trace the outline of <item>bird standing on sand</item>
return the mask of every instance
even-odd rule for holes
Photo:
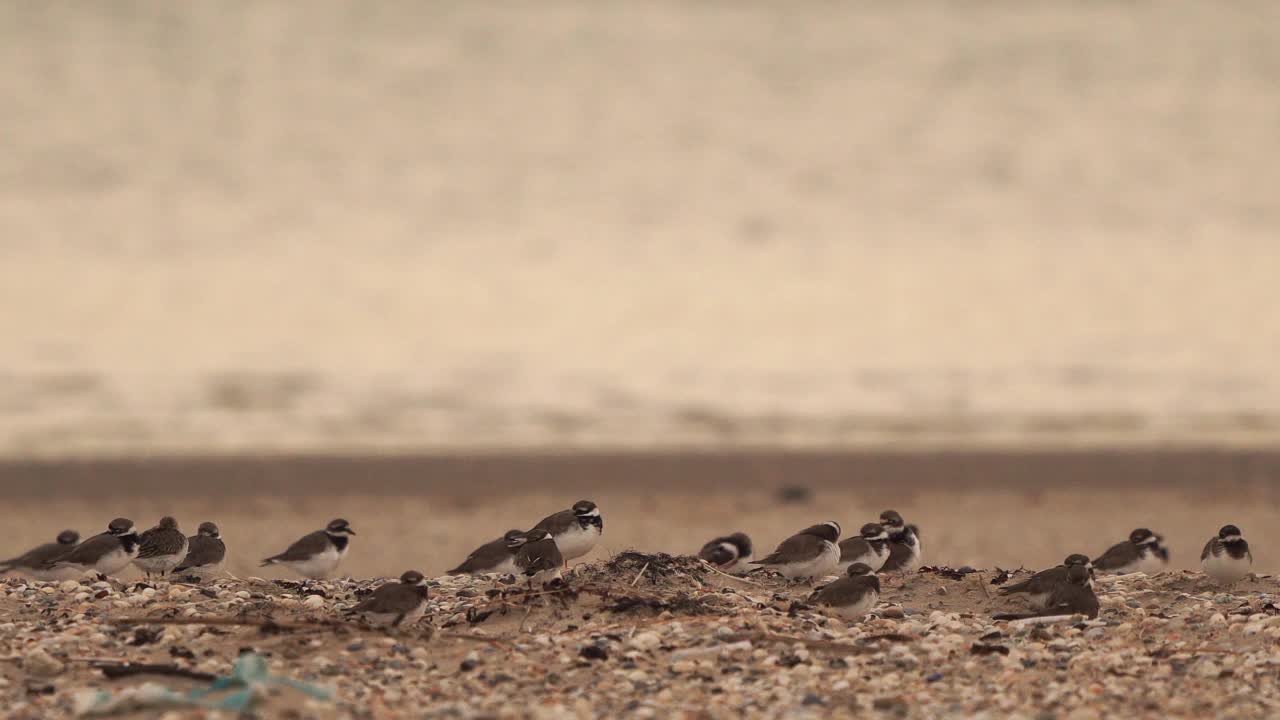
[[[74,530],[65,530],[57,535],[55,542],[43,544],[23,554],[0,563],[0,574],[11,571],[21,572],[37,580],[53,580],[66,578],[71,571],[48,569],[47,564],[65,554],[79,542],[79,533]]]
[[[1113,546],[1093,561],[1093,566],[1098,572],[1121,574],[1140,572],[1154,574],[1165,569],[1169,560],[1169,551],[1163,546],[1162,537],[1145,528],[1138,528],[1131,532],[1128,539]]]
[[[212,574],[220,568],[225,556],[226,548],[217,525],[212,522],[204,522],[199,525],[197,534],[188,538],[188,549],[185,557],[173,572],[202,576]]]
[[[427,580],[420,572],[410,570],[403,573],[398,582],[389,582],[378,587],[371,596],[363,600],[351,609],[351,613],[362,617],[367,621],[381,625],[398,626],[405,623],[411,624],[421,618],[427,606],[428,594]]]
[[[182,562],[186,555],[188,546],[188,538],[179,530],[177,520],[169,515],[161,518],[158,525],[141,534],[139,551],[133,561],[146,575],[148,579],[157,574],[162,577]]]
[[[882,525],[875,523],[869,523],[862,526],[859,534],[839,542],[840,556],[838,569],[845,572],[852,564],[863,563],[875,571],[882,567],[890,555],[888,534]]]
[[[829,608],[837,615],[846,620],[855,620],[861,618],[873,609],[878,602],[881,586],[878,578],[870,566],[863,563],[852,563],[848,568],[845,576],[815,591],[809,598],[809,602]]]
[[[840,558],[840,550],[837,544],[840,534],[840,525],[833,520],[804,529],[783,541],[772,554],[751,563],[775,570],[786,577],[811,579],[828,575],[835,571]]]
[[[889,556],[879,571],[881,574],[890,572],[905,573],[912,571],[920,565],[922,550],[916,525],[906,525],[901,515],[893,510],[885,510],[880,517],[880,523],[889,534]]]
[[[137,555],[139,550],[139,537],[132,521],[126,518],[116,518],[109,523],[107,532],[93,536],[64,554],[48,562],[46,568],[56,570],[65,568],[73,570],[81,574],[92,571],[103,577],[117,573],[127,567]]]
[[[912,571],[920,565],[920,545],[913,526],[907,526],[895,537],[891,535],[889,546],[889,555],[884,564],[880,569],[880,574],[893,572],[904,574]]]
[[[565,562],[585,555],[591,551],[602,536],[603,522],[601,514],[596,504],[588,500],[580,500],[569,509],[552,514],[536,524],[533,528],[546,530],[554,540]]]
[[[446,573],[450,575],[513,574],[520,572],[515,560],[517,551],[526,541],[525,533],[514,529],[506,532],[504,536],[481,546],[468,555],[460,565]]]
[[[729,535],[715,538],[705,544],[698,553],[698,557],[714,566],[723,572],[731,574],[741,574],[747,572],[750,568],[753,552],[751,540],[746,534],[740,532]]]
[[[558,545],[546,529],[535,528],[526,533],[526,542],[518,549],[515,561],[522,574],[528,579],[530,587],[546,585],[561,577],[561,570],[564,560]]]
[[[1067,576],[1070,567],[1078,565],[1091,569],[1090,558],[1081,554],[1073,554],[1066,557],[1062,564],[1036,573],[1025,581],[1000,587],[998,592],[1004,596],[1023,594],[1032,608],[1043,609],[1049,604],[1050,598],[1068,582]]]
[[[1221,528],[1217,536],[1211,538],[1206,544],[1202,552],[1201,561],[1204,572],[1219,584],[1230,584],[1239,580],[1250,572],[1252,561],[1251,551],[1239,528],[1233,525],[1226,525]]]
[[[259,566],[282,565],[287,567],[307,579],[323,579],[335,570],[349,548],[350,537],[357,534],[345,519],[333,519],[324,529],[305,535],[281,553],[264,559]]]

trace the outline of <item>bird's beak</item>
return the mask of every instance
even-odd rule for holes
[[[358,533],[348,526],[347,531],[350,535],[355,535]]]

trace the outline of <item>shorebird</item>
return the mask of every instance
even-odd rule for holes
[[[1088,566],[1081,564],[1066,565],[1066,581],[1053,589],[1043,609],[1032,613],[1005,613],[994,615],[994,619],[1002,619],[1006,620],[1080,614],[1092,619],[1097,617],[1100,605],[1092,585],[1092,575]]]
[[[913,570],[920,565],[920,544],[913,526],[906,526],[896,536],[892,535],[889,544],[889,555],[880,569],[880,574],[893,572],[904,574]]]
[[[74,530],[65,530],[57,535],[55,542],[43,544],[20,555],[0,563],[0,574],[12,571],[20,572],[38,580],[51,580],[64,579],[74,572],[70,570],[54,570],[47,567],[50,562],[65,554],[79,542],[79,533]]]
[[[840,525],[832,520],[805,529],[783,541],[771,554],[750,564],[764,566],[775,570],[786,577],[812,579],[830,574],[835,571],[841,555],[837,544],[840,534]]]
[[[378,587],[371,596],[365,599],[351,609],[351,613],[362,617],[369,622],[382,625],[398,626],[405,623],[411,624],[421,618],[427,606],[428,594],[427,580],[420,572],[410,570],[403,573],[398,582],[389,582]]]
[[[881,569],[890,556],[889,537],[884,527],[876,523],[869,523],[862,526],[859,535],[848,538],[839,543],[840,553],[838,570],[845,571],[853,564],[862,562],[874,571]]]
[[[199,525],[197,534],[188,538],[188,549],[185,557],[173,572],[202,576],[212,574],[220,568],[225,556],[226,547],[217,525],[212,522],[204,522]]]
[[[561,568],[564,562],[560,549],[548,531],[542,528],[534,528],[526,533],[526,542],[518,549],[515,562],[520,571],[527,578],[531,588],[535,585],[544,586],[561,577]]]
[[[1169,560],[1169,553],[1162,543],[1162,537],[1145,528],[1138,528],[1131,532],[1128,539],[1113,546],[1093,561],[1093,566],[1098,572],[1121,574],[1140,572],[1154,574],[1165,569]]]
[[[1044,609],[1055,592],[1067,584],[1068,571],[1071,566],[1080,565],[1090,569],[1091,565],[1088,557],[1081,554],[1073,554],[1066,557],[1062,564],[1036,573],[1025,581],[1000,587],[999,594],[1006,596],[1020,594],[1024,595],[1031,606],[1037,609]]]
[[[103,577],[114,574],[126,568],[138,554],[139,546],[139,537],[132,521],[126,518],[116,518],[109,523],[107,532],[93,536],[64,554],[50,561],[48,567],[55,570],[65,568],[74,570],[81,574],[92,571]]]
[[[829,608],[837,615],[846,620],[855,620],[861,618],[874,608],[878,601],[880,592],[880,582],[873,569],[864,563],[853,563],[848,566],[846,575],[815,591],[809,598],[809,602]]]
[[[350,537],[356,534],[345,519],[334,519],[323,529],[307,534],[291,545],[282,553],[264,559],[259,566],[282,565],[287,567],[307,579],[323,579],[334,571],[348,550]]]
[[[481,546],[468,555],[460,565],[446,573],[450,575],[516,574],[520,571],[516,564],[516,553],[526,540],[524,532],[514,529],[506,532],[504,536]]]
[[[597,506],[593,501],[581,500],[573,505],[570,509],[555,513],[545,518],[535,525],[535,529],[546,530],[554,540],[565,562],[585,555],[591,551],[600,539],[603,531],[603,519]]]
[[[881,574],[890,572],[905,573],[913,570],[920,565],[922,550],[916,525],[906,525],[901,515],[893,510],[885,510],[880,517],[880,523],[889,535],[889,556],[879,570]]]
[[[746,534],[740,532],[725,536],[715,538],[705,544],[698,553],[698,557],[714,566],[723,572],[734,574],[741,574],[747,572],[750,568],[753,553],[751,540]]]
[[[1219,584],[1231,584],[1246,576],[1251,568],[1252,558],[1250,549],[1239,528],[1233,525],[1226,525],[1221,528],[1218,534],[1207,542],[1202,552],[1201,562],[1204,572]]]
[[[141,534],[139,551],[133,562],[141,568],[148,579],[157,574],[162,577],[179,565],[186,556],[188,545],[187,537],[179,530],[177,520],[169,515],[161,518],[158,525]]]

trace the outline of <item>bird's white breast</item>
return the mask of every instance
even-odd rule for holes
[[[1249,572],[1251,565],[1250,557],[1246,556],[1238,559],[1231,557],[1224,549],[1219,555],[1211,554],[1203,560],[1202,566],[1206,574],[1218,582],[1223,583],[1233,582],[1240,579]]]
[[[291,568],[299,574],[307,578],[318,579],[324,578],[335,569],[347,549],[345,547],[340,553],[333,545],[329,545],[324,551],[304,560],[286,561],[281,561],[281,563]]]
[[[103,575],[112,575],[124,569],[136,557],[137,551],[137,546],[132,553],[128,552],[121,546],[101,556],[91,569]]]
[[[595,525],[589,525],[585,528],[575,522],[569,529],[554,538],[558,549],[566,561],[585,555],[591,551],[601,537],[601,528]]]

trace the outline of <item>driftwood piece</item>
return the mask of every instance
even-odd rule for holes
[[[174,665],[122,662],[97,661],[90,663],[91,667],[101,670],[104,676],[109,679],[116,679],[141,675],[156,675],[178,677],[211,683],[217,679],[216,675],[192,670]]]

